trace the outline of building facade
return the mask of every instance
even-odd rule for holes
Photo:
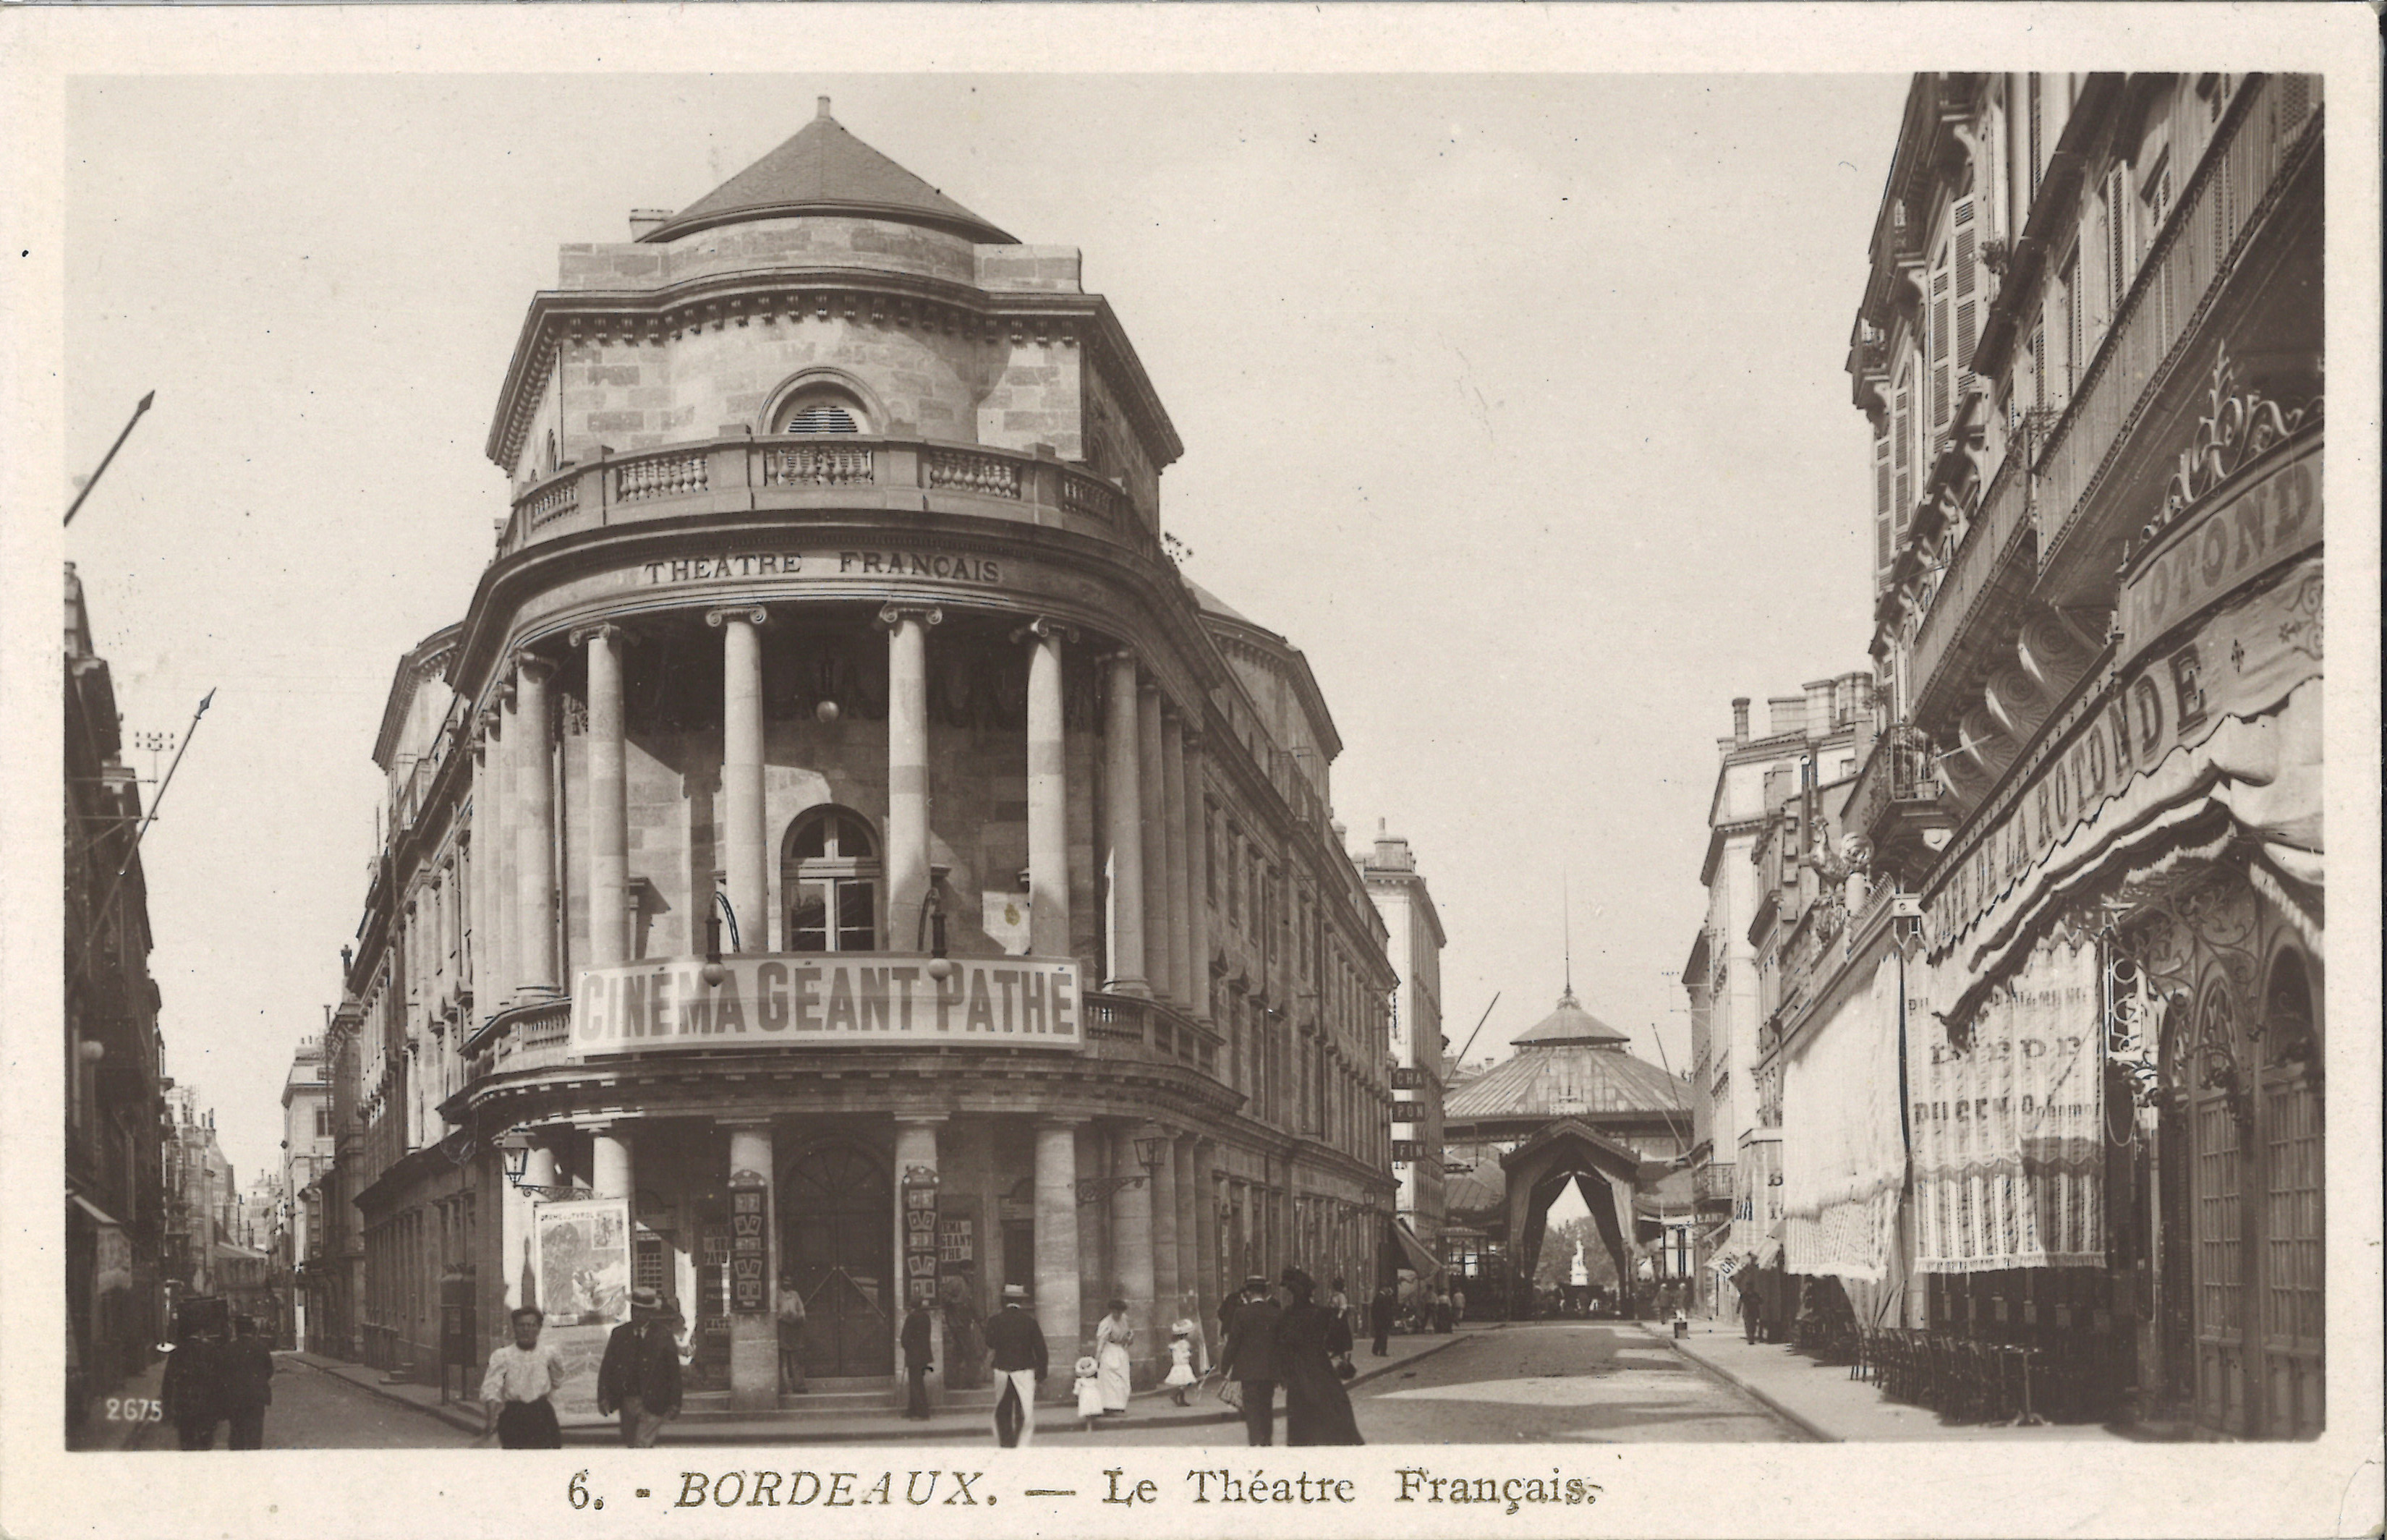
[[[1732,1302],[1721,1274],[1777,1243],[1781,1214],[1779,1098],[1763,1069],[1772,1016],[1783,997],[1783,946],[1796,934],[1837,851],[1825,828],[1827,814],[1869,748],[1874,718],[1873,675],[1860,672],[1808,682],[1799,694],[1770,697],[1764,731],[1753,732],[1749,698],[1732,701],[1733,735],[1717,739],[1719,762],[1700,877],[1708,895],[1707,912],[1682,974],[1691,1021],[1692,1204],[1701,1218],[1695,1267],[1698,1305],[1711,1311]]]
[[[89,1400],[145,1366],[165,1328],[160,1262],[166,1219],[161,1137],[162,1101],[160,995],[147,966],[151,943],[144,872],[135,843],[144,811],[135,772],[121,761],[123,743],[108,663],[95,652],[80,580],[69,563],[64,587],[64,929],[63,1041],[66,1299],[69,1419],[80,1420]]]
[[[302,1038],[294,1053],[281,1095],[285,1123],[282,1142],[281,1205],[276,1237],[277,1266],[289,1281],[284,1314],[287,1346],[321,1352],[329,1350],[322,1344],[321,1257],[324,1228],[322,1179],[330,1171],[336,1150],[331,1059],[322,1036]]]
[[[1371,849],[1356,857],[1369,895],[1386,929],[1388,958],[1399,981],[1392,1001],[1393,1170],[1398,1182],[1396,1215],[1429,1255],[1438,1256],[1446,1212],[1443,1109],[1446,1095],[1440,956],[1446,940],[1437,910],[1408,840],[1381,831]]]
[[[634,214],[631,242],[564,247],[561,284],[533,298],[487,443],[513,497],[469,610],[401,661],[375,751],[392,802],[335,1033],[335,1176],[356,1208],[363,1251],[357,1332],[369,1357],[424,1376],[443,1357],[455,1299],[473,1301],[482,1349],[503,1334],[503,1307],[531,1298],[567,1320],[608,1319],[625,1281],[670,1294],[686,1313],[695,1393],[749,1408],[777,1401],[774,1315],[783,1288],[802,1291],[815,1384],[891,1386],[904,1302],[923,1298],[941,1319],[940,1392],[977,1381],[976,1323],[1020,1283],[1060,1354],[1118,1296],[1141,1321],[1142,1377],[1177,1314],[1208,1314],[1241,1274],[1295,1261],[1365,1281],[1391,1205],[1386,931],[1331,826],[1327,768],[1342,745],[1301,652],[1183,579],[1161,544],[1158,489],[1180,442],[1109,304],[1081,289],[1075,249],[1022,245],[820,117],[780,148],[676,215]],[[626,1273],[558,1271],[552,1223],[619,1203]],[[353,1075],[354,1128],[336,1101]]]
[[[2322,102],[2317,76],[2208,74],[1917,75],[1909,95],[1848,360],[1858,403],[1875,425],[1876,632],[1883,729],[1848,796],[1846,820],[1869,846],[1846,942],[1818,957],[1780,1032],[1792,1270],[1857,1280],[1879,1319],[2028,1343],[2095,1370],[2095,1410],[2237,1436],[2296,1437],[2320,1429],[2323,1399],[2323,847],[2320,813]]]

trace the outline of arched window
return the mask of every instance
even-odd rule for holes
[[[852,435],[865,431],[866,417],[859,404],[840,392],[816,390],[801,392],[783,408],[777,432],[798,435]]]
[[[798,953],[877,951],[877,897],[881,867],[868,822],[850,810],[827,806],[806,814],[792,825],[783,851],[782,887],[787,910],[785,934],[788,950]]]

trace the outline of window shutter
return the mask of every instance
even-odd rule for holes
[[[1971,367],[1978,338],[1978,227],[1975,219],[1977,199],[1959,199],[1954,208],[1954,357],[1952,361],[1959,398],[1978,386]]]
[[[2067,352],[2065,360],[2065,398],[2067,402],[2077,386],[2083,359],[2082,299],[2080,283],[2080,258],[2077,245],[2065,264],[2064,287],[2067,332]]]
[[[2047,405],[2045,341],[2046,330],[2043,310],[2031,334],[2028,348],[2032,369],[2032,401],[2035,410],[2043,410]]]
[[[2117,164],[2109,171],[2105,201],[2108,273],[2107,297],[2109,317],[2117,316],[2122,297],[2127,287],[2128,267],[2128,246],[2127,235],[2128,207],[2125,170]]]
[[[1930,426],[1935,436],[1948,425],[1951,407],[1950,382],[1950,309],[1948,275],[1944,270],[1933,275],[1930,312],[1929,359],[1931,399]]]
[[[1893,552],[1905,535],[1913,506],[1911,458],[1912,432],[1912,390],[1909,377],[1902,372],[1894,395],[1892,435],[1894,477],[1892,514]]]
[[[2042,142],[2041,78],[2036,72],[2028,77],[2028,120],[2027,145],[2029,163],[2029,191],[2034,200],[2040,185],[2042,164]]]
[[[1890,458],[1891,429],[1887,422],[1876,431],[1874,446],[1876,550],[1876,564],[1877,571],[1888,569],[1893,558],[1892,486]]]

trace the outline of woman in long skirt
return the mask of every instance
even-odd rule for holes
[[[1286,1442],[1287,1445],[1361,1445],[1364,1441],[1358,1431],[1348,1394],[1333,1365],[1334,1342],[1340,1341],[1347,1350],[1348,1334],[1338,1333],[1336,1317],[1315,1300],[1316,1281],[1299,1268],[1287,1268],[1280,1280],[1294,1299],[1278,1322],[1274,1339],[1278,1373],[1285,1394]]]
[[[1095,1336],[1098,1374],[1105,1414],[1118,1414],[1127,1411],[1130,1387],[1130,1348],[1135,1335],[1124,1299],[1110,1300],[1107,1314],[1100,1320]]]

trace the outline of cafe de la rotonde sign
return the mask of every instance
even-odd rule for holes
[[[1079,1051],[1084,1044],[1078,965],[1074,960],[1024,957],[933,959],[928,956],[877,953],[738,953],[710,965],[703,958],[664,958],[576,970],[567,1053],[575,1057],[694,1050],[717,1051],[871,1047]],[[946,963],[946,978],[934,978],[933,964]]]

